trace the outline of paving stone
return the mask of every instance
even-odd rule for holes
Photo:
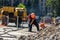
[[[4,31],[3,28],[0,28],[0,32]]]
[[[6,32],[0,32],[0,35],[4,34]]]
[[[18,40],[15,38],[3,38],[3,40]]]
[[[1,34],[1,37],[5,37],[6,35],[6,37],[11,36],[7,34],[3,34],[2,36]]]
[[[58,26],[56,27],[49,24],[48,27],[47,27],[44,29],[38,32],[36,31],[36,27],[31,28],[33,29],[33,32],[28,32],[28,28],[18,29],[17,31],[17,28],[13,27],[4,27],[0,28],[0,38],[3,38],[5,40],[60,40],[60,26]]]

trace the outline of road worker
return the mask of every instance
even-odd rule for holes
[[[37,31],[39,31],[39,26],[36,20],[36,15],[33,13],[32,13],[28,16],[29,26],[29,32],[32,32],[32,26],[33,24],[37,27]]]

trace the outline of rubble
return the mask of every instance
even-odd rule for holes
[[[46,29],[41,30],[38,32],[31,32],[25,31],[28,29],[22,29],[17,30],[16,28],[14,29],[10,27],[11,28],[2,28],[0,29],[1,33],[0,31],[0,38],[4,40],[60,40],[60,26],[53,26],[51,25],[45,28]],[[24,31],[22,32],[21,30],[22,30]],[[3,31],[1,31],[1,30],[2,30]],[[35,30],[34,29],[34,31],[35,31]]]

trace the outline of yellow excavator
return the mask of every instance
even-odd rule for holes
[[[26,21],[27,20],[26,17],[27,16],[26,9],[22,8],[18,8],[12,7],[4,7],[0,8],[0,19],[2,19],[3,14],[8,15],[12,17],[13,16],[18,17],[16,16],[21,16],[23,21]]]
[[[2,21],[2,16],[4,15],[8,15],[9,17],[10,22],[12,20],[13,20],[12,23],[14,20],[14,18],[15,20],[17,16],[21,17],[22,21],[27,21],[27,17],[26,19],[27,15],[26,9],[22,8],[9,7],[5,6],[1,8],[0,9],[0,18]],[[16,19],[15,21],[17,21]]]

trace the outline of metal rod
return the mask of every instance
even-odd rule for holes
[[[17,15],[17,29],[18,27],[18,19],[19,17]]]
[[[9,22],[9,17],[7,15],[7,27]]]
[[[11,6],[13,6],[14,0],[11,0]]]

